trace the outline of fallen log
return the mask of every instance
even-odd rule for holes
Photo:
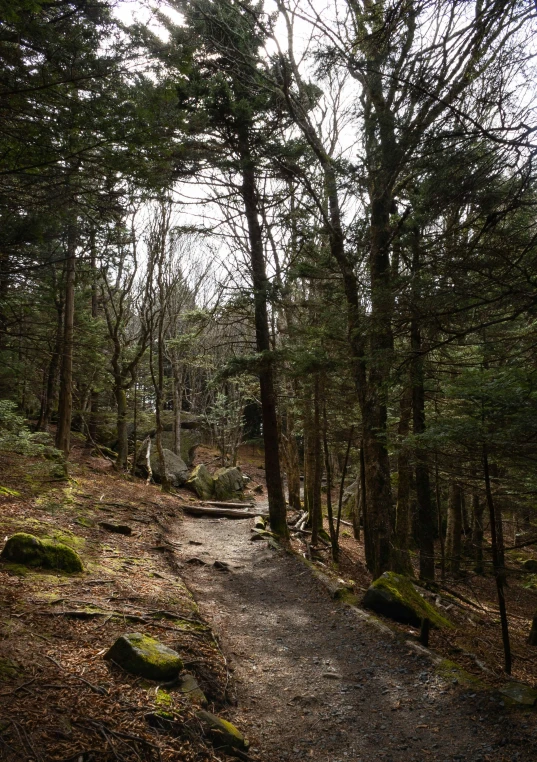
[[[255,518],[260,515],[267,516],[269,514],[258,514],[260,513],[244,510],[230,509],[195,506],[184,506],[183,509],[186,513],[196,516],[208,516],[218,518],[246,519]]]
[[[243,509],[247,507],[253,508],[256,504],[252,502],[246,502],[240,503],[220,501],[202,501],[203,506],[204,505],[224,508],[235,509]]]

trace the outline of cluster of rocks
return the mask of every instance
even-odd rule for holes
[[[193,491],[200,499],[207,500],[213,499],[221,501],[230,500],[240,500],[243,495],[246,479],[238,467],[220,468],[212,476],[205,465],[201,464],[197,466],[191,471],[182,458],[168,449],[163,449],[166,476],[169,483],[174,487],[185,486]],[[147,477],[150,472],[156,482],[162,482],[161,465],[157,450],[148,436],[144,441],[137,458],[138,472],[141,476]]]
[[[208,702],[194,675],[184,672],[184,664],[178,652],[151,637],[140,633],[127,633],[118,638],[105,654],[104,659],[112,662],[130,674],[150,680],[166,684],[168,690],[176,689],[197,708],[196,716],[207,734],[218,746],[233,750],[247,751],[249,742],[232,723],[203,709]],[[174,717],[164,710],[150,713],[146,718],[149,723],[158,726]]]

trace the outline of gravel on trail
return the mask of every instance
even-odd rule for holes
[[[232,671],[238,703],[228,714],[251,741],[253,755],[264,762],[311,760],[315,762],[375,762],[434,762],[528,762],[537,760],[537,738],[536,711],[507,708],[497,695],[462,686],[440,675],[429,659],[358,618],[351,608],[334,602],[304,564],[288,553],[268,548],[266,541],[250,541],[252,522],[188,517],[175,527],[175,538],[180,547],[177,555],[185,562],[194,556],[207,563],[199,565],[185,563],[182,574],[204,614],[218,635]]]

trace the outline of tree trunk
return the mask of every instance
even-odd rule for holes
[[[415,474],[418,523],[419,532],[418,536],[420,557],[420,578],[434,580],[435,575],[434,554],[434,545],[435,523],[431,498],[429,469],[426,449],[418,445],[415,450],[416,464]],[[412,394],[413,428],[414,434],[418,436],[424,434],[426,429],[425,416],[425,401],[423,355],[421,333],[418,316],[415,309],[420,297],[419,275],[421,267],[419,247],[419,231],[415,229],[412,266],[413,282],[412,286],[413,298],[413,312],[410,329],[411,337],[412,363]]]
[[[320,381],[317,373],[314,379],[314,393],[313,440],[313,453],[314,457],[313,472],[313,498],[311,515],[312,533],[312,545],[316,547],[318,540],[318,534],[323,525],[321,496],[323,467],[322,463],[321,444],[320,407]]]
[[[394,570],[409,575],[413,575],[413,571],[409,551],[410,529],[410,507],[411,477],[410,454],[407,446],[400,443],[397,460],[398,476],[393,565]],[[412,390],[409,385],[405,390],[400,401],[400,417],[398,429],[398,434],[401,441],[409,435],[412,406]]]
[[[336,535],[339,541],[339,535],[344,491],[345,487],[345,482],[350,452],[351,450],[354,432],[354,424],[350,430],[342,468],[341,471],[341,478],[339,491],[337,520]],[[355,538],[359,540],[360,534],[360,519],[358,519],[358,534],[357,538],[355,530]],[[355,513],[357,512],[358,506],[358,489],[357,491],[355,506]]]
[[[73,396],[73,383],[72,379],[74,336],[76,248],[77,244],[77,227],[75,222],[71,221],[68,225],[67,236],[67,253],[65,265],[65,299],[62,353],[61,358],[58,415],[58,422],[55,442],[57,449],[61,450],[67,459],[70,449],[70,435],[72,415]]]
[[[285,427],[282,426],[282,439],[283,443],[282,450],[285,460],[285,464],[287,477],[288,497],[289,505],[291,509],[301,511],[300,488],[300,468],[298,448],[295,434],[294,423],[294,415],[292,411],[288,410],[285,416]]]
[[[493,566],[495,575],[500,615],[504,653],[504,666],[506,674],[511,674],[512,661],[504,589],[505,579],[504,556],[503,545],[500,545],[500,540],[497,533],[497,518],[492,493],[487,448],[483,443],[483,468],[487,503],[489,510]]]
[[[339,548],[338,537],[332,509],[332,497],[331,493],[332,487],[332,472],[330,460],[330,454],[328,444],[328,430],[326,410],[326,405],[323,400],[323,443],[327,488],[327,511],[329,526],[329,530],[331,542],[332,558],[336,565],[339,561]]]
[[[46,386],[41,404],[40,416],[35,430],[48,431],[57,381],[58,370],[62,348],[63,335],[63,315],[64,299],[62,294],[56,302],[57,316],[57,324],[55,342],[50,361],[47,375]]]
[[[267,298],[269,283],[266,273],[262,236],[259,218],[254,162],[250,153],[248,129],[240,138],[240,150],[242,165],[242,182],[241,191],[248,228],[250,261],[254,294],[254,301],[256,348],[259,355],[259,376],[265,458],[265,470],[271,530],[282,538],[288,538],[289,534],[286,519],[286,505],[280,467],[275,385],[270,339]]]
[[[474,491],[472,498],[472,504],[473,508],[472,515],[472,545],[474,558],[476,562],[475,571],[479,574],[483,574],[484,570],[483,561],[483,542],[484,530],[483,523],[484,503],[481,501],[478,493]]]
[[[116,470],[126,470],[128,462],[128,443],[127,420],[128,411],[127,402],[126,391],[121,385],[121,379],[116,379],[114,394],[116,402],[117,412],[117,434],[118,440],[116,466]]]
[[[304,411],[303,418],[304,440],[304,479],[303,483],[304,499],[304,508],[308,513],[308,525],[311,526],[314,500],[314,483],[315,465],[314,438],[312,408],[312,402],[308,389],[308,393],[304,395]]]
[[[182,409],[183,381],[183,374],[176,366],[176,360],[173,363],[173,383],[174,381],[173,394],[174,420],[174,453],[181,457],[181,417]]]
[[[447,568],[451,574],[456,575],[460,573],[461,553],[462,515],[462,505],[461,501],[462,493],[461,486],[455,481],[451,482],[448,503],[447,528],[446,546]]]
[[[91,315],[93,320],[96,321],[98,317],[98,298],[97,279],[96,258],[95,231],[92,227],[90,235],[91,259],[92,280],[91,293]],[[97,435],[98,414],[99,404],[99,392],[92,386],[90,394],[90,406],[87,438],[91,444],[96,441]]]

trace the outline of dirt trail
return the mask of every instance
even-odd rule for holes
[[[351,610],[333,602],[304,565],[290,555],[267,548],[266,542],[250,542],[250,521],[186,519],[175,529],[184,562],[196,556],[208,565],[185,564],[183,575],[204,613],[219,634],[233,670],[238,701],[233,720],[247,733],[262,762],[285,760],[311,760],[315,762],[427,760],[477,762],[519,762],[537,759],[537,739],[534,716],[502,706],[498,698],[456,685],[438,675],[429,660],[363,622]],[[212,567],[215,560],[229,564],[229,573]]]

